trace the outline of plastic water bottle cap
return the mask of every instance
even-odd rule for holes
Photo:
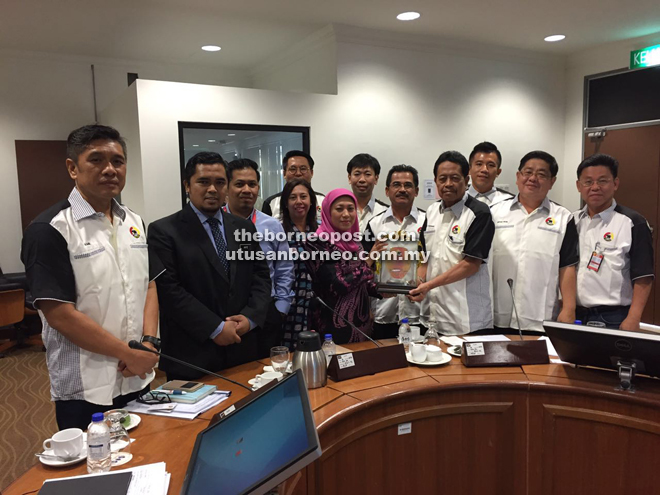
[[[325,334],[324,339],[325,337],[326,342],[328,340],[332,340],[332,334]]]
[[[403,318],[402,321],[402,325],[403,323],[407,323],[409,322],[408,318]]]
[[[95,412],[92,416],[92,422],[100,422],[104,421],[104,414],[100,412],[96,413]]]
[[[582,321],[580,320],[575,320],[574,324],[575,323],[577,325],[582,325]]]

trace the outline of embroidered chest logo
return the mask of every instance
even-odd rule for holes
[[[550,226],[552,226],[556,224],[556,222],[554,218],[550,217],[548,217],[545,221],[546,224]]]
[[[141,236],[140,231],[135,227],[130,227],[129,231],[132,236],[137,239],[138,238]]]
[[[614,239],[614,235],[612,232],[608,232],[604,234],[603,239],[608,242],[610,242]]]
[[[454,235],[458,235],[460,232],[460,226],[457,224],[452,227],[451,232]]]

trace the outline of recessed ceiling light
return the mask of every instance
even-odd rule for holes
[[[416,12],[405,12],[398,15],[397,14],[397,19],[403,21],[407,21],[414,20],[418,19],[421,15],[420,13]]]
[[[209,139],[208,142],[210,143],[214,143],[217,141],[214,139]]]
[[[206,45],[201,47],[202,50],[212,52],[216,52],[221,50],[221,47],[216,45]]]
[[[233,133],[229,133],[228,136],[231,137],[235,136],[237,134]]]
[[[559,34],[557,35],[551,35],[544,38],[545,41],[548,42],[555,42],[559,41],[564,40],[566,36],[564,35]]]

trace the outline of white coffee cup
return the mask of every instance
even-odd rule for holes
[[[411,331],[411,339],[414,341],[418,340],[420,338],[421,334],[420,327],[418,326],[412,326],[410,327]]]
[[[282,378],[283,374],[281,372],[269,371],[256,376],[256,382],[261,386],[262,386],[274,380],[278,380]]]
[[[43,442],[43,446],[44,450],[48,450],[52,449],[55,455],[63,457],[71,457],[78,456],[81,452],[83,448],[83,431],[78,428],[69,428],[56,433],[50,438]]]
[[[433,362],[438,362],[442,360],[442,351],[439,347],[432,345],[426,345],[426,356],[428,361]]]
[[[412,360],[416,362],[422,362],[426,361],[427,357],[427,349],[425,345],[417,343],[410,343],[409,347]]]

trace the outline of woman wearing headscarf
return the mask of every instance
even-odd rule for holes
[[[340,344],[365,340],[364,336],[352,328],[345,320],[350,322],[364,332],[370,334],[372,330],[372,319],[369,296],[380,297],[376,291],[376,284],[370,265],[359,256],[363,249],[358,239],[359,229],[356,210],[357,201],[353,193],[346,189],[334,189],[324,199],[322,205],[322,222],[317,230],[318,240],[308,240],[305,246],[311,257],[306,262],[312,280],[314,293],[335,311],[333,312],[316,300],[311,314],[310,328],[322,334],[332,334],[334,342]]]

